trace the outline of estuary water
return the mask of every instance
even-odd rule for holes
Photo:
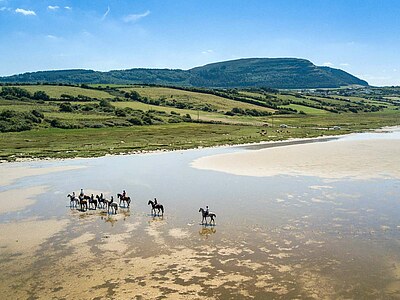
[[[400,179],[396,170],[400,169],[397,156],[392,158],[383,150],[378,152],[372,144],[388,149],[400,141],[399,127],[377,132],[351,135],[307,144],[241,146],[95,158],[0,164],[0,292],[7,299],[48,298],[71,299],[244,299],[291,299],[295,298],[318,299],[358,298],[393,299],[400,297]],[[126,190],[132,201],[130,208],[120,207],[116,215],[101,209],[83,211],[70,207],[67,195],[73,191],[78,194],[82,187],[86,194],[103,194],[108,198]],[[336,172],[333,167],[327,173],[319,172],[334,159],[333,154],[326,154],[323,162],[317,154],[347,142],[355,149],[368,147],[368,155],[360,162],[353,160],[357,153],[343,152],[342,164],[348,166],[356,162],[358,174]],[[301,158],[287,166],[264,165],[258,155],[269,156],[273,148],[281,154],[306,153],[317,158],[301,164]],[[202,225],[199,208],[208,205],[217,216],[215,226]],[[165,208],[164,216],[153,216],[147,203],[155,197]],[[387,172],[364,170],[360,164],[387,168]],[[246,161],[252,162],[252,169],[246,169]],[[227,164],[212,165],[227,159]],[[365,171],[371,176],[357,176]],[[283,158],[287,163],[292,161],[289,156]],[[305,168],[318,171],[305,173]]]

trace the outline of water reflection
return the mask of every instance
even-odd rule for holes
[[[215,226],[211,225],[202,225],[201,229],[199,231],[199,235],[204,237],[207,238],[211,235],[216,233],[216,229]]]

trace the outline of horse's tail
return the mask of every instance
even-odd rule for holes
[[[160,206],[162,213],[164,213],[164,208],[162,204],[161,207]]]

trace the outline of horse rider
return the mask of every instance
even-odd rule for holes
[[[82,190],[82,187],[79,195],[79,199],[83,199],[84,193],[83,189]]]
[[[154,205],[157,205],[158,203],[156,198],[154,198]]]
[[[124,198],[125,200],[126,196],[126,192],[124,189],[122,193],[122,198]]]
[[[209,214],[209,208],[210,207],[206,206],[205,213],[206,216],[210,215]]]

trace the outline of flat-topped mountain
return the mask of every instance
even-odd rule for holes
[[[267,87],[285,89],[316,88],[333,88],[352,85],[359,85],[368,86],[367,82],[339,69],[317,66],[305,59],[291,58],[249,58],[213,63],[187,70],[173,69],[152,69],[138,68],[123,70],[115,70],[106,72],[78,69],[73,70],[41,71],[27,73],[4,77],[0,77],[0,82],[15,83],[66,83],[79,84],[83,83],[92,84],[151,84],[219,88]]]

